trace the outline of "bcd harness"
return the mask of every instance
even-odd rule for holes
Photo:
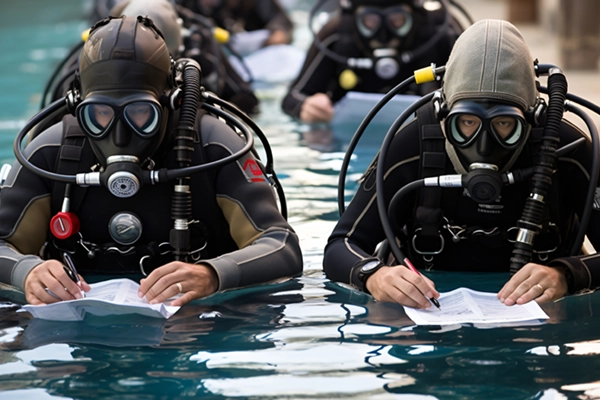
[[[421,268],[432,269],[447,247],[465,241],[491,249],[497,249],[501,247],[511,247],[518,230],[516,226],[509,227],[468,225],[453,219],[452,215],[445,215],[443,210],[449,211],[457,208],[457,202],[463,195],[463,189],[446,189],[438,187],[422,187],[418,192],[413,213],[413,218],[407,225],[407,235],[404,245],[408,250],[411,260]],[[417,111],[417,117],[420,139],[420,158],[419,173],[421,178],[451,174],[455,174],[445,150],[445,139],[440,124],[429,107],[423,107]],[[535,261],[543,264],[549,257],[561,247],[561,233],[558,228],[560,219],[557,185],[552,185],[549,204],[545,207],[542,222],[543,229],[536,238],[534,248]],[[537,151],[538,143],[542,133],[542,128],[533,128],[530,134],[529,142],[533,144],[533,152]],[[495,205],[480,204],[478,208],[484,212],[488,209],[493,214]],[[471,215],[470,220],[477,219],[476,215]],[[516,220],[507,223],[516,224]]]

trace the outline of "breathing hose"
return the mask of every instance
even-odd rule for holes
[[[548,79],[549,101],[544,131],[539,152],[531,181],[532,191],[526,200],[522,216],[517,222],[518,231],[510,263],[510,272],[515,273],[531,260],[533,255],[533,242],[535,237],[542,229],[541,223],[548,190],[552,183],[552,177],[556,164],[556,151],[558,147],[560,126],[564,113],[567,88],[566,78],[560,69],[552,66],[548,71],[549,75]]]
[[[191,59],[187,59],[178,65],[183,69],[183,95],[174,149],[176,153],[176,161],[179,169],[191,166],[194,147],[194,141],[197,112],[201,97],[200,88],[201,81],[200,65]],[[192,217],[192,197],[190,187],[190,175],[178,178],[174,189],[171,214],[175,224],[170,233],[169,240],[176,261],[187,261],[190,245],[190,232],[188,228],[189,222]]]

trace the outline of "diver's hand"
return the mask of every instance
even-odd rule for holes
[[[171,302],[171,306],[181,306],[193,300],[207,296],[216,292],[218,288],[218,278],[216,273],[213,268],[207,265],[199,264],[191,264],[178,261],[174,261],[169,263],[154,270],[148,277],[141,280],[138,295],[140,298],[146,296],[147,300],[152,304],[160,303],[180,293],[183,295]]]
[[[276,45],[281,44],[287,44],[291,43],[291,38],[289,34],[285,31],[281,30],[273,30],[270,35],[265,41],[262,46]]]
[[[524,304],[532,300],[541,303],[556,300],[563,297],[568,291],[568,286],[566,278],[563,272],[558,269],[533,263],[528,263],[515,274],[511,278],[498,293],[497,296],[505,305]]]
[[[64,300],[72,300],[82,298],[80,290],[87,292],[91,290],[90,287],[80,275],[80,281],[81,289],[69,276],[66,272],[63,264],[56,260],[47,260],[37,266],[29,272],[25,280],[24,289],[27,302],[33,305],[39,305],[48,304]]]
[[[432,297],[438,298],[439,294],[435,288],[434,283],[426,277],[415,273],[404,266],[382,267],[367,279],[366,283],[366,287],[376,300],[387,302],[395,302],[405,306],[416,308],[430,308],[432,305],[429,299]]]
[[[300,118],[304,123],[323,122],[330,122],[333,117],[333,106],[330,98],[324,93],[317,93],[306,98],[301,107]]]

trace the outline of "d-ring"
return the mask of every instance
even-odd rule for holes
[[[177,284],[176,282],[176,285],[179,291],[179,293],[182,293],[182,284],[178,282]]]
[[[539,283],[534,286],[538,287],[540,290],[542,294],[545,290]]]

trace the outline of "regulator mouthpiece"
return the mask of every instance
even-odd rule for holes
[[[466,187],[473,200],[479,203],[486,204],[496,201],[500,196],[503,185],[502,177],[498,170],[497,166],[491,164],[476,163],[471,164],[469,173],[463,176],[463,187]]]
[[[114,156],[107,159],[108,164],[105,171],[101,174],[100,179],[103,185],[115,196],[121,198],[126,198],[131,197],[137,193],[141,187],[142,177],[142,170],[139,164],[137,157],[131,156]]]

